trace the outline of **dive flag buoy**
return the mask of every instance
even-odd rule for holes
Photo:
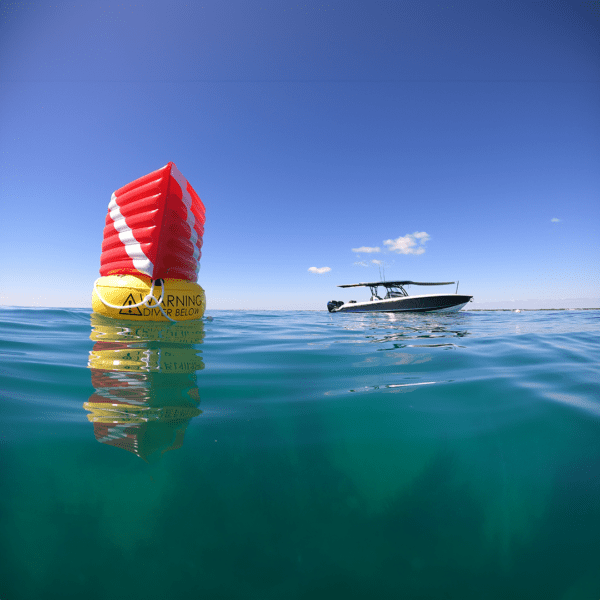
[[[206,304],[204,291],[196,282],[198,275],[205,221],[205,207],[196,192],[174,164],[170,161],[166,166],[126,185],[113,193],[106,218],[102,246],[100,276],[93,285],[92,306],[95,312],[106,316],[123,319],[159,321],[174,321],[196,319],[203,317]]]

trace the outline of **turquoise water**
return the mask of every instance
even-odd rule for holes
[[[600,597],[600,311],[466,312],[440,315],[332,314],[324,312],[213,312],[203,322],[162,326],[101,319],[83,310],[1,308],[0,313],[0,600],[51,599],[177,598],[242,599],[399,598],[413,600],[495,599],[596,600]]]

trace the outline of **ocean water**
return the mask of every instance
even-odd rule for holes
[[[102,319],[86,310],[5,308],[0,309],[0,599],[266,599],[364,599],[451,600],[490,599],[599,600],[600,588],[600,311],[466,312],[436,315],[332,314],[325,312],[257,312],[211,311],[203,321],[164,325]]]

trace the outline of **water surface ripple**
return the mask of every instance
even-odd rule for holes
[[[325,312],[210,311],[203,321],[163,325],[102,319],[82,309],[26,309],[0,308],[0,556],[0,598],[258,598],[265,599],[344,598],[597,600],[600,596],[600,503],[600,311],[464,312],[438,315],[332,314]]]

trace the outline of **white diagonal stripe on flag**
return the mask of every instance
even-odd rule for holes
[[[190,240],[194,248],[193,258],[196,265],[196,271],[198,271],[199,249],[197,245],[198,239],[198,235],[194,227],[195,225],[195,218],[191,209],[193,201],[191,196],[187,188],[188,182],[186,179],[174,164],[172,166],[171,173],[173,177],[179,185],[182,191],[182,198],[187,210],[187,218],[186,220],[191,230]]]
[[[117,231],[120,239],[128,255],[132,260],[135,268],[151,277],[153,277],[154,265],[145,254],[140,244],[136,239],[131,229],[127,224],[125,219],[120,210],[115,193],[113,193],[108,208],[110,216]]]

